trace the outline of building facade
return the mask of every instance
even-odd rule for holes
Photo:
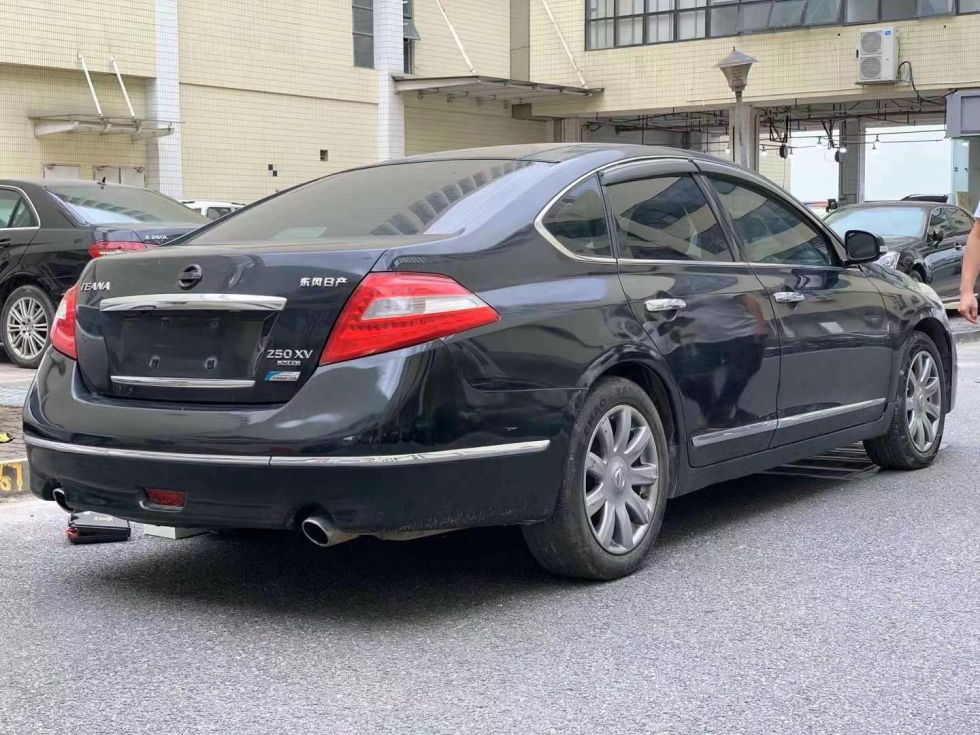
[[[792,159],[789,135],[794,130],[822,130],[840,159],[841,193],[846,200],[861,198],[866,125],[943,122],[949,90],[980,87],[980,56],[971,50],[980,25],[980,0],[315,0],[20,0],[0,4],[0,176],[64,176],[141,183],[177,197],[250,201],[311,178],[381,159],[445,149],[511,143],[581,140],[672,144],[736,158],[732,93],[716,64],[736,47],[755,59],[744,95],[751,164],[785,185]],[[864,31],[879,29],[898,39],[892,76],[874,84],[860,83],[861,63],[855,52]],[[980,152],[967,141],[955,147],[951,186],[969,200]]]

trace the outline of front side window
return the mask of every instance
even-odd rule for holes
[[[374,64],[373,10],[373,0],[353,0],[352,4],[353,20],[353,58],[355,67],[373,68]]]
[[[591,257],[611,257],[612,253],[601,190],[596,177],[592,176],[578,185],[562,196],[560,200],[554,204],[542,220],[542,224],[567,250],[576,255]]]
[[[974,219],[965,211],[958,209],[952,209],[950,212],[950,220],[953,226],[953,230],[958,234],[966,234],[974,227]]]
[[[621,257],[628,259],[655,260],[732,261],[732,256],[726,238],[701,189],[690,175],[651,178],[609,185],[606,191],[615,222]]]
[[[749,262],[827,266],[834,265],[829,244],[825,236],[799,212],[768,194],[726,178],[711,178],[711,182],[723,206],[731,218],[742,245],[745,257]]]
[[[936,208],[931,214],[929,219],[928,230],[930,232],[947,232],[950,228],[949,223],[944,209]]]

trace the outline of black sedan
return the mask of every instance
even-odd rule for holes
[[[843,207],[826,216],[826,224],[841,236],[848,230],[859,228],[881,236],[886,251],[878,263],[905,272],[915,280],[927,283],[933,287],[946,304],[958,301],[964,246],[975,221],[969,213],[959,207],[926,201],[903,200],[891,202],[875,202]]]
[[[519,524],[539,562],[556,573],[589,578],[613,578],[635,571],[655,540],[668,498],[860,440],[883,468],[920,469],[935,459],[954,398],[956,359],[943,306],[932,290],[879,265],[880,240],[867,232],[849,231],[844,241],[768,180],[723,161],[685,151],[635,146],[537,145],[454,151],[350,170],[294,188],[208,225],[178,244],[147,253],[94,260],[60,306],[54,334],[23,412],[34,494],[70,509],[93,509],[152,524],[214,528],[299,529],[324,547],[367,534],[395,540],[476,525]]]
[[[77,281],[84,267],[92,258],[151,247],[198,227],[209,220],[164,195],[140,188],[85,181],[37,181],[0,179],[0,339],[9,358],[21,367],[36,367],[47,344],[55,305],[69,287]]]

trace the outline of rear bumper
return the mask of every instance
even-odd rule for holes
[[[25,437],[31,469],[31,491],[47,501],[59,486],[73,508],[97,510],[134,521],[193,527],[291,528],[310,511],[324,509],[341,530],[360,532],[437,529],[534,522],[549,516],[555,504],[567,442],[563,419],[574,391],[475,391],[462,380],[445,348],[439,343],[319,369],[290,403],[274,406],[189,406],[110,399],[90,393],[73,360],[49,351],[25,406]],[[146,503],[145,487],[185,491],[187,502],[179,511],[161,510]]]

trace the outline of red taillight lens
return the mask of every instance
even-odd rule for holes
[[[142,250],[147,249],[147,245],[141,242],[129,241],[101,241],[95,243],[88,248],[89,255],[93,258],[103,257],[102,256],[119,254],[124,252]]]
[[[186,499],[186,494],[180,491],[152,488],[145,488],[144,492],[149,502],[155,505],[168,507],[176,509],[181,508],[185,505]]]
[[[77,359],[76,337],[77,283],[66,292],[55,313],[51,333],[51,345],[58,351],[72,358]]]
[[[369,275],[361,282],[348,301],[337,320],[321,356],[320,364],[334,363],[418,344],[497,321],[500,317],[494,309],[450,278],[441,275],[408,273],[375,273]]]

